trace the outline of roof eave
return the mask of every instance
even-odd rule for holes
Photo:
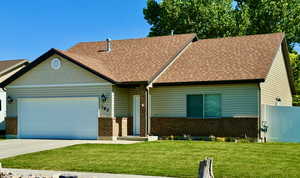
[[[148,81],[130,81],[126,82],[117,82],[116,85],[120,87],[134,87],[144,85],[146,85],[144,86],[148,85]]]
[[[199,81],[177,82],[170,82],[158,83],[154,83],[153,86],[172,86],[195,85],[208,85],[225,84],[239,84],[254,83],[258,83],[263,82],[266,80],[264,79],[246,79],[244,80],[230,80],[212,81]]]

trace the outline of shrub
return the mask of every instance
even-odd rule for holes
[[[216,141],[219,142],[225,142],[226,138],[224,137],[216,137]]]
[[[236,140],[236,138],[232,137],[225,137],[225,142],[235,142]]]

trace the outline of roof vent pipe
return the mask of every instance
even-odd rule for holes
[[[110,52],[112,49],[111,39],[109,38],[107,38],[106,41],[106,45],[107,49],[106,47],[107,52]]]
[[[171,34],[173,37],[174,33],[174,30],[171,30]]]

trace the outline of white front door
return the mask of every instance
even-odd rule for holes
[[[56,98],[22,98],[18,99],[18,138],[34,138],[67,139],[98,139],[98,97],[68,97],[62,98],[58,97]]]
[[[140,96],[138,95],[134,95],[133,98],[133,135],[140,135]]]

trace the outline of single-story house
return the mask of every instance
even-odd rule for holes
[[[24,67],[29,63],[27,60],[23,59],[17,59],[15,60],[1,60],[0,63],[0,83],[2,82]],[[0,89],[0,135],[4,134],[5,129],[5,125],[6,109],[6,92],[2,89]]]
[[[100,139],[131,135],[143,136],[152,135],[163,136],[178,135],[207,136],[211,135],[240,137],[245,135],[249,137],[259,137],[261,109],[261,104],[292,106],[292,95],[295,91],[289,63],[287,44],[283,33],[268,34],[211,39],[198,39],[195,34],[186,34],[123,40],[111,40],[92,42],[81,42],[66,50],[51,49],[2,83],[1,87],[5,89],[10,100],[7,107],[7,134],[21,138]]]

